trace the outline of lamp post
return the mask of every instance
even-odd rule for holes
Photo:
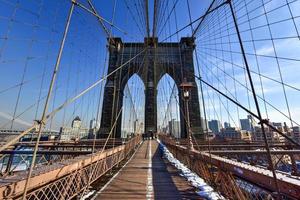
[[[190,125],[189,110],[189,103],[188,105],[190,98],[190,94],[192,87],[194,87],[193,83],[189,82],[186,81],[186,78],[184,78],[184,80],[182,84],[179,86],[182,88],[183,94],[183,98],[185,103],[186,125],[187,133],[188,143],[188,147],[189,151],[193,150],[194,149],[192,141],[192,137],[190,129]]]

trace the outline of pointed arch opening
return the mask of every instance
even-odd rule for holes
[[[177,85],[174,80],[169,74],[165,73],[160,79],[157,85],[157,128],[158,132],[162,132],[167,133],[173,136],[173,137],[180,138],[181,136],[181,125],[182,127],[181,120],[179,102],[179,93]]]
[[[126,138],[130,136],[132,134],[140,134],[144,132],[144,125],[145,121],[144,117],[145,107],[145,94],[144,92],[145,88],[144,83],[140,77],[140,76],[135,73],[129,79],[124,87],[123,92],[123,101],[122,105],[123,105],[121,125],[121,136],[122,138]]]

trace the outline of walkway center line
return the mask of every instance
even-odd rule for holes
[[[153,190],[152,173],[152,151],[151,146],[152,148],[151,141],[150,139],[149,141],[148,158],[148,170],[147,187],[147,191],[146,198],[148,199],[152,199],[153,195]]]

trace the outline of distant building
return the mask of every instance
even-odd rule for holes
[[[0,129],[0,142],[7,142],[17,136],[25,130],[4,129]],[[59,131],[53,130],[43,130],[42,133],[40,140],[43,141],[51,140],[55,140],[59,138]],[[27,141],[36,140],[37,136],[37,131],[32,131],[28,134],[27,134],[21,138],[20,137],[20,141]]]
[[[168,131],[168,127],[162,127],[161,131],[163,132],[161,133],[167,133]]]
[[[241,130],[252,131],[250,132],[254,131],[253,120],[251,115],[249,115],[248,114],[247,119],[240,119],[241,129]]]
[[[142,122],[140,122],[137,130],[137,134],[142,134],[144,131],[144,123]]]
[[[231,126],[229,122],[224,122],[224,126],[225,130],[226,128],[230,128]]]
[[[79,139],[86,138],[89,136],[90,130],[87,128],[82,127],[82,123],[81,119],[77,116],[72,122],[72,126],[70,127],[61,127],[60,132],[60,140],[64,140]]]
[[[130,134],[131,133],[127,130],[121,130],[121,137],[123,138],[127,138]]]
[[[216,120],[212,120],[208,122],[209,129],[213,132],[211,133],[218,134],[219,134],[221,129],[221,125],[220,121]]]
[[[143,123],[139,122],[139,121],[137,118],[134,122],[134,125],[133,130],[134,128],[133,133],[136,134],[141,134],[143,126]]]
[[[285,132],[284,128],[283,123],[279,122],[272,122],[272,125],[278,129],[279,131],[284,132]]]
[[[173,120],[169,121],[169,133],[174,137],[179,138],[180,136],[180,123],[179,121],[175,121],[175,119],[171,119]]]
[[[278,133],[274,131],[270,130],[270,128],[268,127],[264,127],[264,130],[266,134],[267,140],[270,142],[284,142],[285,140],[283,136],[282,136]],[[255,126],[254,129],[254,131],[252,135],[253,141],[263,142],[264,140],[262,131],[261,126]]]
[[[300,142],[300,127],[299,126],[295,126],[293,127],[292,128],[292,136],[291,134],[292,137],[295,141]]]
[[[252,140],[251,135],[251,133],[249,131],[241,130],[237,128],[233,127],[227,127],[229,128],[222,129],[222,137],[226,139],[233,140],[241,140],[250,141]]]
[[[95,117],[94,119],[90,120],[90,127],[88,128],[92,129],[96,127],[97,129],[97,125]]]
[[[88,136],[89,139],[94,139],[96,135],[98,130],[99,130],[99,124],[97,123],[95,118],[91,120],[90,119],[90,124]]]
[[[73,119],[72,124],[72,128],[77,129],[75,128],[80,128],[82,123],[81,118],[80,120],[79,116],[77,116]]]

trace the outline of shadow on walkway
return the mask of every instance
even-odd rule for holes
[[[165,159],[162,158],[162,151],[157,147],[153,153],[152,162],[152,171],[153,187],[154,199],[202,199],[195,192],[195,188],[190,185],[185,178],[180,176],[180,172]]]

